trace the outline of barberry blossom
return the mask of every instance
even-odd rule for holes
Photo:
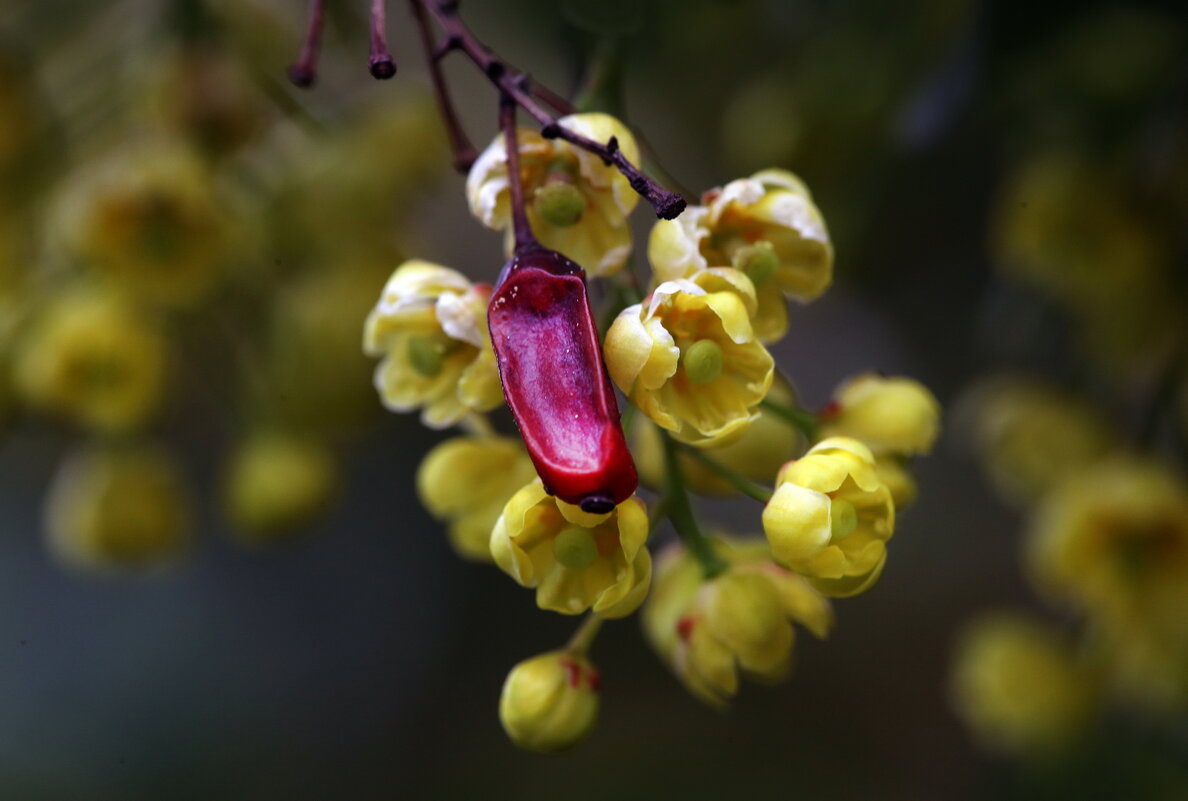
[[[652,421],[681,441],[701,447],[724,444],[742,435],[757,417],[758,404],[764,399],[773,381],[774,361],[764,346],[755,339],[743,297],[731,291],[708,291],[693,280],[684,279],[662,283],[645,302],[627,307],[618,316],[605,337],[606,365],[615,383]]]
[[[786,333],[788,322],[785,295],[805,303],[821,295],[832,281],[833,251],[825,223],[805,184],[786,170],[767,169],[704,194],[703,205],[691,207],[675,220],[656,222],[649,239],[648,254],[658,282],[690,277],[706,269],[732,266],[744,272],[756,286],[757,302],[753,323],[756,335],[761,342],[775,342]]]
[[[547,139],[533,129],[521,128],[517,132],[521,177],[525,193],[527,214],[533,232],[543,247],[560,252],[596,277],[611,275],[622,268],[631,252],[632,238],[626,219],[640,199],[625,176],[600,158],[561,139]],[[499,134],[474,163],[467,179],[466,192],[472,214],[488,228],[506,231],[507,252],[511,254],[513,242],[511,205],[507,157],[503,136]],[[604,113],[579,113],[562,118],[558,124],[597,142],[617,141],[618,149],[633,163],[638,163],[638,149],[631,133],[620,121]]]
[[[674,545],[661,554],[657,562],[655,586],[642,613],[643,630],[653,647],[692,694],[711,706],[724,707],[738,691],[740,673],[753,680],[771,683],[783,680],[790,672],[794,639],[793,622],[802,624],[821,639],[826,636],[833,620],[830,604],[806,579],[772,562],[766,542],[738,543],[716,540],[713,548],[730,566],[721,575],[706,581],[701,564],[681,545]]]
[[[400,413],[422,407],[422,423],[434,429],[453,425],[472,411],[487,411],[501,405],[503,397],[486,323],[486,309],[491,287],[472,283],[458,271],[425,261],[411,260],[398,267],[386,283],[380,298],[365,322],[363,350],[367,355],[383,357],[375,372],[375,385],[385,406]]]
[[[893,535],[895,511],[889,488],[876,475],[874,455],[864,444],[850,438],[836,437],[817,443],[804,457],[786,464],[779,472],[775,492],[763,511],[763,526],[776,561],[808,577],[815,587],[830,597],[846,597],[863,592],[875,583],[886,560],[885,542]]]
[[[645,545],[649,529],[646,507],[637,497],[630,497],[606,514],[591,514],[547,494],[538,478],[521,488],[507,503],[490,536],[490,551],[497,565],[523,587],[535,588],[538,607],[570,615],[590,610],[604,618],[624,617],[639,607],[647,593],[652,573],[651,557]]]

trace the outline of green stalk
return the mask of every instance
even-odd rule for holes
[[[769,502],[773,494],[772,490],[746,477],[734,470],[707,456],[698,449],[690,447],[684,449],[688,455],[711,471],[728,482],[739,492],[763,503]]]
[[[699,561],[706,579],[711,579],[726,570],[728,564],[715,553],[711,543],[700,530],[693,512],[684,481],[677,454],[677,446],[668,434],[664,432],[662,439],[666,470],[664,499],[667,509],[667,515],[687,549]]]
[[[760,402],[760,407],[764,410],[770,412],[784,421],[797,428],[811,441],[816,439],[820,425],[820,420],[817,415],[804,409],[785,406],[767,399]]]
[[[577,656],[586,657],[605,620],[597,615],[589,613],[578,628],[567,644],[566,649]]]

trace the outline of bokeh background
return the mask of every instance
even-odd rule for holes
[[[1187,798],[1188,730],[1173,718],[1172,737],[1106,729],[1076,757],[1037,769],[980,748],[952,709],[949,670],[956,633],[977,611],[1005,606],[1046,611],[1019,567],[1024,515],[996,494],[953,413],[934,455],[916,462],[921,498],[901,519],[885,573],[875,590],[837,604],[838,624],[828,642],[799,639],[796,674],[785,687],[746,686],[728,715],[703,708],[676,683],[644,643],[633,619],[607,626],[594,653],[605,683],[599,729],[575,752],[552,759],[519,752],[507,742],[495,714],[500,684],[513,663],[565,641],[573,621],[538,612],[529,594],[492,568],[460,561],[414,494],[417,461],[442,435],[380,408],[358,345],[363,316],[399,259],[416,254],[491,281],[502,263],[501,238],[470,219],[433,107],[418,41],[403,3],[388,9],[397,78],[380,84],[366,74],[366,4],[331,1],[320,81],[304,93],[283,80],[305,27],[306,4],[276,0],[89,3],[48,0],[0,7],[0,172],[2,182],[0,364],[14,364],[37,317],[87,275],[67,207],[94,170],[128,171],[185,143],[199,152],[209,202],[228,218],[217,274],[179,301],[145,300],[169,341],[163,407],[137,434],[169,449],[192,497],[193,541],[173,566],[141,575],[102,575],[65,562],[45,541],[47,493],[63,460],[101,437],[67,410],[36,408],[6,377],[0,407],[0,797],[15,799],[536,799],[774,797],[816,799]],[[1173,462],[1188,418],[1184,381],[1163,393],[1183,328],[1188,187],[1188,26],[1177,3],[867,2],[736,2],[576,3],[470,0],[464,16],[492,48],[562,93],[574,89],[589,58],[610,50],[624,77],[623,113],[683,185],[697,192],[773,164],[797,171],[811,187],[837,246],[836,283],[821,301],[797,309],[776,357],[810,408],[822,405],[839,379],[867,368],[919,378],[952,411],[981,378],[1007,370],[1045,377],[1092,400],[1125,434],[1154,426],[1150,441]],[[1046,211],[1106,197],[1107,210],[1087,210],[1078,258],[1133,233],[1097,227],[1095,215],[1133,217],[1160,257],[1149,293],[1108,294],[1124,315],[1070,302],[1049,282],[1004,267],[1003,231],[1020,202],[1011,188],[1032,165],[1072,165]],[[294,536],[246,536],[226,512],[227,455],[261,429],[312,440],[331,454],[334,493]],[[494,135],[496,97],[458,56],[447,67],[466,126],[480,148]],[[758,507],[740,501],[705,505],[706,517],[735,532],[758,532]]]

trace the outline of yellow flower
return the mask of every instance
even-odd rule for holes
[[[742,435],[757,416],[757,405],[764,399],[773,380],[774,361],[765,348],[754,338],[743,299],[730,291],[708,291],[692,281],[680,280],[660,284],[645,303],[624,308],[608,331],[604,345],[608,370],[618,387],[654,422],[681,441],[700,446],[723,444]]]
[[[1170,342],[1169,333],[1180,329],[1184,311],[1176,296],[1175,259],[1150,215],[1138,211],[1130,200],[1127,188],[1097,162],[1045,154],[1031,159],[1016,170],[1000,194],[994,232],[998,265],[1003,271],[1045,291],[1072,312],[1091,351],[1123,370],[1131,368],[1136,358],[1161,343]]]
[[[321,514],[329,504],[338,484],[339,468],[334,452],[322,442],[301,436],[279,432],[257,433],[239,445],[227,466],[223,488],[224,509],[241,540],[251,545],[265,545],[280,541]]]
[[[1068,647],[1049,628],[1019,614],[999,613],[983,617],[970,624],[958,642],[951,677],[951,692],[954,705],[976,736],[988,746],[1019,755],[1043,757],[1068,746],[1089,728],[1095,701],[1095,685],[1086,668],[1076,660]]]
[[[423,504],[436,519],[447,522],[450,542],[462,557],[491,562],[490,542],[492,529],[509,499],[537,474],[522,444],[517,438],[492,437],[455,437],[437,445],[426,455],[417,472],[417,490]]]
[[[706,455],[722,465],[756,482],[767,482],[793,454],[803,449],[803,438],[797,429],[772,413],[760,409],[757,418],[738,440],[707,450]],[[649,487],[657,489],[663,487],[665,470],[660,430],[649,422],[637,420],[631,433],[632,453],[642,481]],[[739,492],[732,484],[682,450],[678,455],[686,487],[699,494],[713,496],[730,496]],[[795,406],[795,394],[791,386],[777,374],[767,398],[787,406]]]
[[[770,683],[784,680],[790,671],[794,637],[793,622],[803,624],[818,637],[825,638],[832,623],[830,603],[803,578],[773,563],[766,542],[736,543],[714,541],[715,550],[731,565],[724,573],[706,582],[699,564],[680,544],[670,547],[658,559],[655,586],[641,615],[645,635],[658,654],[692,693],[711,706],[722,707],[737,693],[740,672],[749,678]]]
[[[173,146],[149,145],[103,163],[90,174],[75,178],[61,205],[56,223],[69,255],[100,276],[138,298],[170,307],[193,307],[208,297],[234,248],[230,218],[216,194],[209,174],[193,154]]]
[[[998,377],[975,387],[960,403],[954,416],[960,419],[953,429],[966,432],[983,461],[992,483],[1005,499],[1017,505],[1025,505],[1036,501],[1071,473],[1099,459],[1115,445],[1115,436],[1108,423],[1097,409],[1083,399],[1032,380]]]
[[[517,137],[528,216],[533,232],[545,247],[558,251],[586,269],[591,276],[607,276],[621,269],[631,251],[631,231],[625,220],[639,200],[626,178],[612,165],[606,165],[596,156],[559,139],[548,140],[530,129],[519,129]],[[512,241],[509,179],[505,144],[500,134],[476,160],[467,179],[467,195],[471,211],[488,228],[507,231],[507,250],[511,253]],[[625,158],[638,165],[639,155],[633,135],[621,122],[604,113],[580,113],[560,119],[560,124],[588,138],[604,143],[615,137]]]
[[[87,426],[110,431],[128,430],[144,423],[157,411],[163,394],[166,364],[166,343],[160,331],[128,304],[110,295],[80,289],[58,298],[36,321],[16,355],[15,382],[24,400],[30,405],[61,414]]]
[[[59,468],[46,497],[45,522],[50,550],[65,563],[80,569],[98,571],[144,570],[167,562],[176,557],[188,543],[191,528],[189,495],[175,464],[166,452],[146,445],[119,449],[87,449],[72,454]]]
[[[885,377],[875,373],[864,373],[849,378],[834,391],[833,398],[823,415],[822,437],[843,436],[860,440],[876,454],[891,453],[910,455],[930,452],[939,431],[940,405],[930,391],[916,380],[900,377]]]
[[[578,614],[589,609],[605,618],[624,617],[637,609],[646,595],[651,577],[651,557],[645,545],[649,527],[645,505],[633,496],[607,514],[590,514],[547,494],[538,478],[513,494],[495,524],[490,541],[490,550],[497,565],[524,587],[535,588],[538,607],[566,614]]]
[[[521,748],[542,753],[559,752],[574,746],[588,735],[596,723],[599,705],[600,675],[588,659],[570,651],[560,650],[539,655],[518,664],[511,670],[503,686],[499,705],[500,719],[505,730],[514,743]]]
[[[838,437],[819,442],[803,457],[784,466],[778,475],[775,493],[763,511],[763,526],[776,561],[808,577],[815,587],[827,596],[844,597],[859,594],[875,584],[886,560],[885,543],[893,534],[895,511],[889,488],[880,481],[870,449],[853,439]]]
[[[648,255],[659,282],[691,277],[706,269],[733,266],[745,272],[755,286],[758,300],[753,319],[756,336],[765,343],[780,339],[787,331],[787,311],[783,295],[805,302],[818,297],[832,280],[833,252],[825,224],[805,185],[793,174],[783,170],[768,169],[704,194],[703,206],[689,207],[677,220],[657,222],[650,235]]]
[[[469,412],[491,410],[503,402],[502,390],[486,323],[486,307],[491,292],[488,285],[473,285],[463,275],[449,268],[414,259],[399,266],[385,285],[381,298],[366,320],[364,336],[364,353],[384,357],[375,372],[375,385],[386,407],[399,413],[423,406],[421,421],[431,428],[445,428],[457,422]]]
[[[1102,625],[1111,629],[1139,628],[1188,645],[1188,537],[1188,482],[1158,463],[1115,458],[1092,466],[1070,476],[1048,495],[1037,510],[1027,544],[1027,555],[1032,574],[1041,587],[1081,608]]]

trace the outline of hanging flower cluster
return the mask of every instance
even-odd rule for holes
[[[768,348],[789,330],[788,303],[809,303],[829,288],[834,250],[823,218],[804,182],[786,170],[766,170],[706,192],[695,207],[639,170],[639,140],[623,122],[601,112],[579,111],[514,70],[474,38],[451,3],[417,0],[412,5],[430,54],[430,69],[472,213],[482,225],[503,232],[508,262],[482,273],[493,284],[474,284],[453,269],[412,259],[396,267],[365,325],[364,350],[379,359],[374,382],[384,405],[395,411],[420,410],[426,426],[465,430],[435,447],[419,468],[417,491],[462,557],[491,562],[534,595],[540,609],[587,617],[569,644],[516,665],[505,685],[499,711],[508,736],[524,748],[547,752],[567,749],[595,725],[600,679],[588,653],[602,623],[641,610],[646,637],[683,684],[705,703],[724,707],[738,691],[740,676],[773,683],[790,673],[796,625],[824,638],[834,621],[830,600],[870,590],[884,569],[898,509],[916,497],[907,459],[929,451],[939,431],[939,406],[928,390],[910,379],[865,374],[846,380],[820,414],[803,408]],[[500,132],[481,154],[471,147],[454,114],[438,60],[455,49],[470,58],[498,90]],[[720,496],[742,493],[764,504],[744,528],[762,528],[765,537],[707,536],[690,494]],[[646,282],[635,273],[628,217],[642,196],[658,216],[645,250],[652,271]],[[373,75],[390,77],[382,35],[383,16],[373,16]],[[292,75],[303,82],[313,80],[318,4],[309,42]],[[653,565],[652,552],[668,521],[677,535]],[[518,108],[537,120],[538,129],[517,126]],[[616,387],[629,402],[621,419]]]

